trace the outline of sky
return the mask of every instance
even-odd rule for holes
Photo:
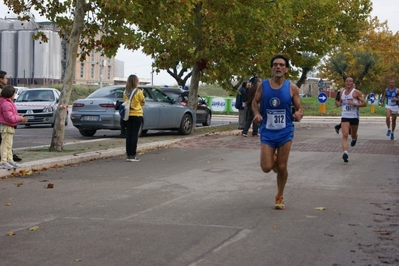
[[[125,78],[131,74],[136,74],[140,78],[151,81],[152,79],[155,85],[176,85],[177,83],[166,71],[162,71],[158,74],[151,74],[152,70],[151,66],[152,62],[152,59],[139,51],[132,51],[124,49],[119,49],[116,55],[116,59],[124,61],[125,72],[124,70]],[[399,21],[397,17],[399,13],[399,7],[398,0],[372,0],[373,6],[373,10],[370,15],[373,17],[377,17],[381,22],[388,21],[388,26],[391,31],[395,32],[399,32]],[[0,1],[0,18],[4,18],[7,14],[8,10],[1,0]],[[36,17],[39,22],[38,16],[36,16]]]

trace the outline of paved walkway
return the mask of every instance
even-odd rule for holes
[[[92,160],[125,155],[125,143],[124,139],[112,139],[98,139],[94,141],[74,142],[64,146],[70,153],[50,153],[45,150],[41,150],[27,151],[26,153],[18,152],[25,159],[21,164],[22,168],[15,170],[10,170],[0,169],[0,177],[25,175],[33,170],[42,170],[53,167],[59,167]],[[239,130],[219,133],[215,132],[199,135],[182,136],[173,134],[146,136],[139,139],[138,150],[143,151],[172,145],[183,148],[189,147],[202,148],[210,148],[208,147],[242,149],[250,147],[254,148],[258,148],[260,139],[251,137],[246,138],[241,136]],[[296,129],[295,138],[293,142],[292,151],[336,152],[341,153],[341,146],[340,142],[341,136],[335,133],[333,126],[341,121],[339,117],[305,117],[301,122],[295,123]],[[358,142],[354,148],[350,148],[350,153],[361,154],[380,154],[399,155],[398,141],[390,141],[385,135],[385,118],[381,117],[366,117],[361,119],[361,123],[359,129],[359,138]]]
[[[334,129],[329,126],[317,124],[297,124],[294,140],[292,146],[292,151],[315,152],[335,152],[342,153],[341,141],[342,135],[335,133]],[[399,155],[399,142],[390,140],[385,134],[386,131],[381,122],[366,122],[360,125],[358,133],[358,140],[356,146],[349,148],[350,153],[361,154],[376,154]],[[193,139],[187,139],[174,143],[171,147],[190,148],[227,148],[225,149],[233,148],[238,149],[259,148],[259,137],[251,137],[250,133],[248,137],[241,137],[239,131],[234,131],[231,136],[209,135],[200,137]]]
[[[259,138],[238,136],[238,131],[202,135],[183,138],[174,135],[161,143],[147,137],[140,140],[141,159],[140,163],[129,163],[124,160],[122,147],[71,156],[66,159],[81,162],[69,167],[52,167],[46,171],[38,171],[28,176],[0,180],[0,234],[0,256],[2,264],[9,266],[30,265],[34,266],[73,265],[144,265],[197,266],[288,265],[292,266],[347,265],[397,265],[399,261],[398,225],[399,221],[398,197],[399,193],[399,157],[381,152],[383,146],[390,152],[398,151],[397,141],[390,141],[385,135],[385,125],[379,122],[361,123],[358,145],[349,149],[349,164],[342,161],[340,148],[341,138],[333,129],[334,122],[309,125],[305,122],[298,124],[288,167],[289,177],[285,191],[286,211],[273,210],[276,185],[275,173],[264,174],[259,168]],[[62,162],[64,158],[52,158],[51,163]],[[96,153],[97,157],[86,163],[81,163]],[[150,145],[157,145],[163,149],[150,148]],[[40,165],[40,161],[32,161],[32,165]]]

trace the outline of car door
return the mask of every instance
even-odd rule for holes
[[[144,122],[143,129],[147,130],[150,129],[154,129],[158,128],[159,121],[160,117],[161,109],[160,103],[156,100],[151,91],[151,88],[142,88],[146,103],[143,107],[143,112]]]
[[[183,110],[178,107],[183,107],[182,105],[178,104],[174,104],[171,99],[165,93],[158,89],[153,88],[152,91],[154,95],[154,96],[159,104],[160,110],[160,115],[158,127],[161,128],[175,128],[179,126],[180,124],[180,116],[181,118],[180,112]]]
[[[206,120],[208,112],[208,107],[207,109],[206,101],[200,96],[198,96],[198,102],[196,114],[197,119],[197,123],[201,123]]]

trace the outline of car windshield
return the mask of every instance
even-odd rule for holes
[[[171,98],[163,92],[160,90],[155,88],[151,88],[151,90],[157,100],[157,101],[162,102],[166,102],[170,103],[171,102]]]
[[[180,93],[172,92],[167,92],[169,91],[165,92],[165,94],[167,94],[170,98],[175,100],[176,101],[179,99],[181,94]]]
[[[16,100],[16,102],[33,102],[50,101],[54,101],[54,93],[50,90],[26,90],[21,93],[21,94]]]
[[[119,99],[123,98],[123,95],[124,87],[106,87],[98,89],[97,90],[90,94],[87,98],[115,98]]]

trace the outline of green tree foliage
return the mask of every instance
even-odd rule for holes
[[[275,1],[265,0],[201,0],[175,1],[159,1],[156,7],[152,6],[152,1],[139,1],[143,10],[151,9],[151,19],[145,18],[146,12],[137,14],[135,23],[143,35],[141,42],[144,53],[151,55],[154,60],[154,66],[158,69],[170,69],[170,72],[180,85],[185,84],[184,75],[190,75],[191,79],[189,100],[191,107],[196,108],[196,96],[199,82],[220,84],[225,90],[231,90],[234,85],[253,75],[267,78],[270,74],[270,57],[281,52],[291,58],[293,66],[290,78],[296,78],[299,72],[305,73],[314,68],[329,51],[343,41],[355,41],[371,10],[370,0],[341,1],[331,0],[316,1],[312,0],[279,0]],[[302,76],[302,82],[307,76]]]
[[[360,38],[354,42],[344,42],[335,49],[330,52],[328,59],[320,66],[320,74],[324,77],[337,82],[342,86],[346,76],[352,76],[356,82],[356,87],[360,89],[365,93],[369,92],[382,93],[387,86],[389,79],[394,78],[398,78],[399,52],[399,33],[392,33],[387,26],[386,22],[380,23],[377,18],[371,18],[367,24],[368,26],[361,34]]]
[[[184,69],[191,76],[189,104],[195,110],[197,106],[197,96],[199,82],[220,84],[225,90],[231,90],[232,85],[254,75],[264,78],[270,77],[270,58],[277,53],[282,53],[290,57],[293,68],[290,72],[291,78],[296,78],[301,68],[305,70],[314,67],[320,59],[335,46],[344,41],[355,41],[371,9],[370,0],[339,1],[335,0],[216,0],[96,0],[84,2],[84,24],[79,45],[87,55],[91,49],[99,50],[108,56],[114,55],[120,45],[132,50],[142,47],[143,51],[154,59],[155,70],[169,69],[181,84],[186,82]],[[31,0],[27,2],[20,0],[3,0],[18,13],[25,12],[33,8],[59,26],[62,31],[69,35],[73,24],[75,0],[57,0],[47,1]]]

